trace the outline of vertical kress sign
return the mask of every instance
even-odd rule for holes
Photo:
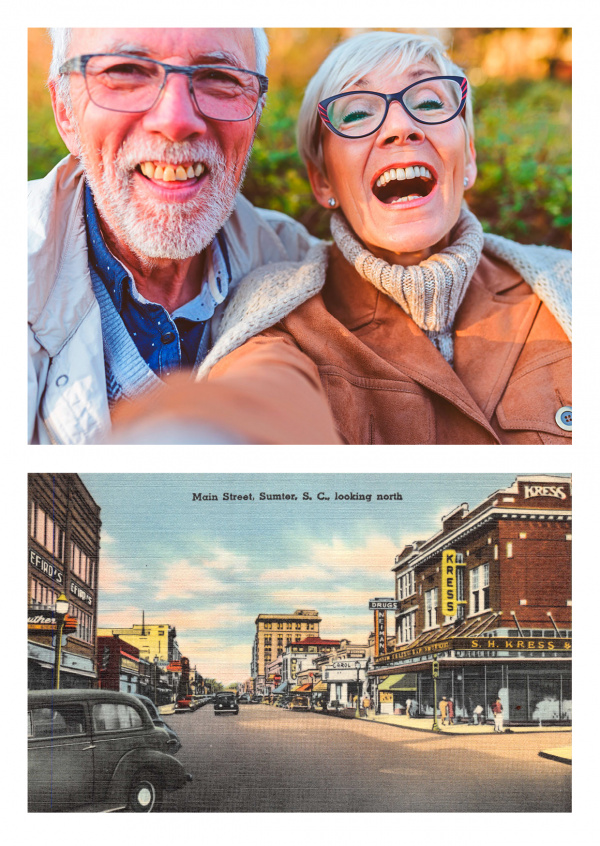
[[[374,611],[374,628],[375,634],[376,656],[385,654],[387,650],[387,630],[386,611],[391,610],[397,610],[399,607],[399,601],[392,598],[376,598],[369,601],[369,609]]]
[[[448,549],[443,551],[442,556],[441,579],[441,614],[445,616],[455,616],[458,610],[458,606],[466,604],[465,600],[459,599],[458,594],[458,567],[464,566],[462,554],[457,554],[455,550]]]

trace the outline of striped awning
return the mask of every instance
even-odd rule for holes
[[[384,681],[379,683],[378,688],[379,691],[405,691],[414,692],[417,688],[417,673],[407,673],[405,674],[389,675]]]

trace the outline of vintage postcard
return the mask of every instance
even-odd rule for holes
[[[571,543],[571,477],[564,474],[204,474],[32,473],[28,481],[28,655],[29,810],[101,810],[187,812],[565,812],[571,809],[572,646]]]

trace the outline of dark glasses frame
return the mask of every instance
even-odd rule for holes
[[[366,137],[378,131],[385,121],[387,117],[391,102],[398,102],[409,116],[416,122],[426,125],[440,125],[456,118],[462,112],[465,107],[468,89],[468,82],[465,76],[433,76],[416,81],[401,91],[391,94],[383,94],[379,92],[363,90],[346,92],[329,97],[319,102],[317,107],[319,116],[326,127],[336,135],[350,140]],[[436,80],[451,80],[457,82],[461,89],[461,98],[459,106],[452,116],[440,121],[425,121],[416,117],[405,104],[403,98],[408,91],[417,86]],[[335,101],[350,96],[354,96],[358,94],[367,94],[374,95],[385,101],[386,106],[380,123],[373,129],[361,135],[349,135],[339,131],[331,123],[328,117],[328,106]]]
[[[267,93],[269,81],[267,77],[257,72],[232,66],[213,65],[175,66],[157,60],[128,53],[99,53],[97,54],[87,54],[72,58],[66,61],[59,69],[59,74],[68,74],[74,72],[81,73],[84,79],[88,95],[97,107],[111,111],[134,114],[147,112],[155,106],[166,84],[169,74],[173,73],[185,75],[188,79],[188,85],[192,101],[198,112],[209,119],[227,122],[239,122],[250,119],[255,114],[262,96]],[[165,72],[163,81],[152,104],[143,109],[117,109],[96,103],[92,97],[87,83],[86,69],[88,62],[93,58],[102,56],[120,58],[154,64],[163,68]],[[201,69],[212,70],[221,70],[249,74],[257,78],[259,82],[259,94],[254,109],[251,114],[243,118],[216,118],[204,115],[197,102],[193,88],[193,76],[194,72]]]

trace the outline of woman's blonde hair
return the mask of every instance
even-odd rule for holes
[[[304,162],[313,162],[322,173],[324,169],[322,149],[321,121],[317,111],[317,104],[325,98],[341,92],[376,69],[398,73],[402,72],[412,65],[425,60],[430,61],[441,75],[465,75],[463,70],[446,55],[444,46],[438,38],[429,35],[384,31],[372,31],[357,35],[339,44],[326,58],[307,86],[298,118],[297,141],[299,152]],[[465,114],[467,141],[474,138],[474,132],[471,89],[469,85]]]

